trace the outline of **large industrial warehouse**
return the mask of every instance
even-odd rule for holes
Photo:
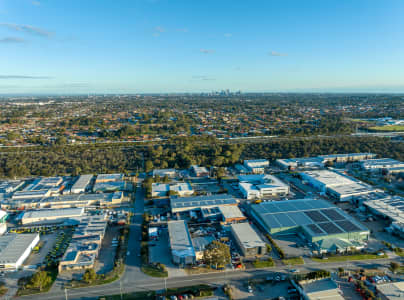
[[[394,196],[386,195],[386,197],[379,199],[367,201],[363,202],[363,205],[373,214],[381,216],[390,220],[391,221],[390,230],[395,232],[404,237],[404,198],[399,196]]]
[[[320,245],[326,239],[342,240],[349,243],[352,242],[356,243],[364,241],[368,239],[370,231],[365,227],[338,208],[323,200],[302,199],[300,200],[295,200],[268,202],[252,205],[252,214],[260,225],[271,234],[283,235],[281,234],[303,233],[309,242],[313,243],[318,242]]]
[[[39,234],[7,234],[0,237],[0,269],[18,269],[29,255],[34,247],[37,245],[40,239]]]
[[[80,217],[84,215],[84,208],[67,208],[63,209],[46,209],[31,211],[22,212],[21,221],[22,224],[26,224],[55,221],[63,219],[72,218],[76,218]]]
[[[188,211],[203,208],[210,208],[217,207],[223,205],[237,205],[237,201],[231,195],[225,194],[215,194],[217,195],[205,196],[179,197],[170,197],[171,209],[172,213],[175,213],[183,211]]]
[[[314,171],[310,171],[299,173],[303,180],[305,180],[311,185],[320,191],[326,193],[330,196],[340,201],[349,201],[359,196],[374,192],[375,190],[370,186],[353,178],[332,171],[326,170],[316,170]]]

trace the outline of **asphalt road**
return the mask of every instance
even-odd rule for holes
[[[390,260],[386,259],[375,260],[340,263],[312,263],[302,266],[280,267],[264,269],[239,271],[232,271],[217,273],[211,273],[182,277],[168,278],[165,285],[165,279],[147,277],[143,279],[136,277],[126,277],[133,273],[125,273],[124,280],[130,279],[128,283],[122,285],[122,290],[119,281],[107,285],[77,289],[67,290],[68,299],[79,299],[83,300],[96,299],[100,296],[115,294],[132,292],[141,291],[164,290],[165,286],[168,288],[179,287],[201,284],[209,284],[219,287],[226,283],[230,283],[233,281],[246,280],[250,278],[256,278],[269,276],[275,273],[280,273],[291,274],[289,270],[298,268],[302,272],[307,272],[312,270],[324,268],[328,270],[336,270],[339,266],[346,269],[355,268],[375,268],[388,267]],[[65,299],[65,293],[61,291],[58,293],[47,293],[36,296],[22,297],[22,298],[51,300],[56,299]]]

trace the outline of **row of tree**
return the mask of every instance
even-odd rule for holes
[[[171,140],[163,145],[114,145],[44,146],[28,150],[28,148],[0,152],[0,178],[9,178],[31,176],[74,175],[89,173],[110,173],[115,172],[130,173],[144,171],[148,172],[155,168],[173,168],[184,169],[194,165],[225,167],[232,165],[245,159],[262,158],[273,160],[281,158],[304,157],[335,153],[372,152],[384,157],[389,157],[404,161],[404,143],[385,138],[373,137],[341,137],[335,138],[282,139],[257,141],[252,143],[229,143],[211,138],[202,139],[186,138]]]

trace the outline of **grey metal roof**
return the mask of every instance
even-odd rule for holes
[[[9,264],[16,263],[26,250],[39,235],[37,234],[7,234],[0,237],[0,264]]]
[[[71,190],[83,189],[87,188],[86,187],[90,182],[93,177],[94,176],[90,174],[88,175],[83,175],[79,176],[79,177],[76,181],[71,188]]]
[[[252,205],[252,209],[255,215],[270,229],[283,228],[303,227],[311,236],[318,236],[337,233],[347,232],[368,231],[368,229],[348,215],[342,210],[323,200],[303,199],[298,200],[292,200],[268,202]]]
[[[224,205],[237,204],[237,201],[231,195],[227,194],[216,194],[218,195],[204,196],[181,197],[171,197],[170,200],[172,208],[187,208],[209,206],[213,206],[211,205],[217,206]]]
[[[168,221],[168,228],[171,248],[172,252],[179,256],[195,256],[195,253],[193,247],[191,238],[189,233],[188,228],[184,220],[180,220],[176,221]]]
[[[49,217],[56,218],[62,218],[72,216],[80,216],[84,214],[84,208],[65,208],[63,209],[44,209],[31,211],[27,211],[23,213],[22,219],[27,218],[45,218]]]
[[[237,235],[238,239],[243,245],[246,248],[265,247],[266,245],[264,241],[260,238],[256,232],[251,226],[249,223],[239,223],[235,224],[232,224],[231,227],[233,231],[233,233]]]

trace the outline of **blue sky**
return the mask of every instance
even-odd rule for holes
[[[132,93],[155,92],[195,92],[225,89],[248,91],[370,91],[404,92],[404,1],[400,0],[315,0],[251,1],[225,0],[68,0],[0,0],[0,93]]]

